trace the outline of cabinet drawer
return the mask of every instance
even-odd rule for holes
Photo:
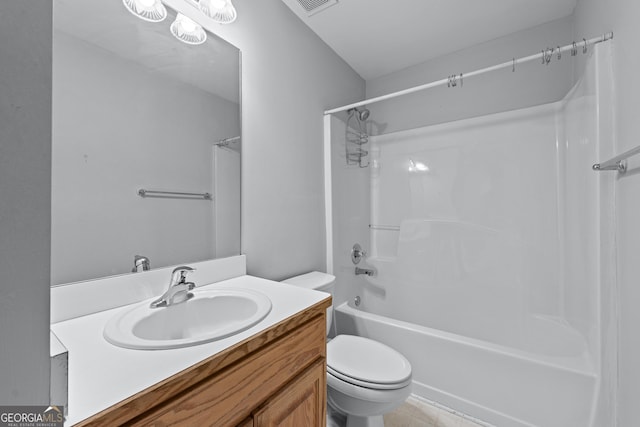
[[[206,379],[178,396],[170,399],[159,408],[148,412],[135,420],[132,425],[141,426],[155,425],[160,426],[176,424],[206,426],[235,426],[251,415],[251,411],[303,371],[315,361],[325,357],[325,317],[317,317],[276,341],[217,373],[214,377]]]

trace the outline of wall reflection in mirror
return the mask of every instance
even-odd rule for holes
[[[151,269],[240,254],[240,51],[209,32],[205,43],[198,45],[184,44],[171,34],[170,27],[177,14],[169,8],[167,18],[159,23],[138,19],[126,10],[121,1],[56,0],[54,4],[52,216],[52,284],[56,285],[141,270],[142,263],[135,264],[136,256],[145,256]],[[161,194],[157,197],[140,197],[139,189],[177,193],[211,193],[211,199],[187,195]]]

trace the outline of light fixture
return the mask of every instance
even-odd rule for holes
[[[167,10],[161,1],[162,0],[123,0],[123,3],[129,12],[130,12],[141,19],[151,22],[162,22],[167,16]]]
[[[235,8],[230,0],[199,0],[199,8],[204,14],[216,22],[222,24],[228,24],[233,22],[236,20],[237,14]]]
[[[171,25],[170,28],[171,33],[179,40],[187,44],[198,45],[204,43],[208,37],[202,26],[179,12],[175,20]]]

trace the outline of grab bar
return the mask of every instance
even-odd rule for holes
[[[369,228],[373,230],[377,230],[394,231],[400,231],[400,227],[398,226],[383,225],[379,225],[369,224]]]
[[[640,146],[638,146],[602,163],[593,164],[592,169],[596,171],[617,170],[619,174],[624,174],[627,168],[625,160],[630,157],[635,155],[640,154]]]
[[[137,193],[140,197],[165,198],[194,198],[208,200],[213,200],[211,193],[199,193],[179,192],[161,191],[151,190],[139,189]]]

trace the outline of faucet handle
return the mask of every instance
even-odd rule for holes
[[[187,266],[179,266],[174,269],[171,277],[170,286],[174,286],[176,284],[181,283],[185,283],[187,274],[196,270],[197,269]]]
[[[134,258],[134,266],[132,270],[132,272],[137,272],[150,270],[150,262],[148,257],[140,255],[135,255]]]
[[[196,269],[189,266],[182,265],[184,266],[179,266],[175,268],[174,267],[173,273],[185,271],[186,272],[196,271]]]

